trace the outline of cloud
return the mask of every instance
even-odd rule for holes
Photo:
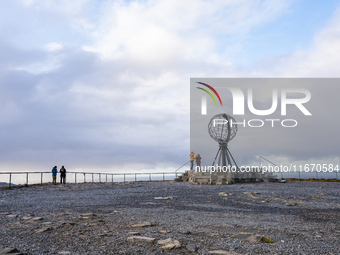
[[[51,52],[59,50],[63,48],[64,47],[60,44],[53,42],[55,43],[50,43],[45,45],[45,48],[46,50]]]
[[[189,77],[264,76],[311,76],[315,74],[336,75],[337,52],[338,48],[337,40],[338,12],[323,31],[315,36],[314,45],[310,49],[266,60],[260,68],[250,69],[232,63],[230,54],[242,50],[248,34],[254,29],[269,24],[286,13],[292,1],[186,1],[97,1],[64,1],[22,0],[23,7],[13,6],[25,13],[23,20],[17,18],[9,22],[18,32],[5,34],[0,42],[0,86],[0,115],[2,160],[7,162],[23,162],[41,169],[57,162],[65,162],[75,168],[82,169],[96,168],[119,169],[166,167],[180,165],[187,160],[189,148]]]

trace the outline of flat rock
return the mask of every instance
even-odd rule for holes
[[[80,215],[83,217],[90,217],[97,216],[93,213],[85,213]]]
[[[10,214],[9,215],[5,215],[7,216],[5,217],[14,218],[18,217],[18,215]]]
[[[132,237],[128,237],[127,240],[129,242],[146,242],[150,243],[155,241],[155,238],[146,237],[140,236],[130,236]]]
[[[5,212],[1,212],[0,215],[9,215],[11,213]]]
[[[186,249],[192,252],[197,252],[198,248],[197,246],[193,244],[188,244],[190,245],[185,246]]]
[[[46,232],[52,229],[49,227],[44,227],[40,229],[39,228],[36,232],[35,230],[36,233],[41,233]]]
[[[181,246],[180,242],[176,240],[172,240],[172,238],[167,238],[169,239],[159,240],[157,243],[164,246],[161,247],[161,249],[166,250],[168,250],[176,248],[180,248]]]
[[[30,216],[25,216],[21,218],[24,220],[29,220],[33,218]]]
[[[235,238],[246,241],[255,242],[259,242],[261,240],[262,236],[252,233],[246,233],[242,232],[234,236]]]
[[[160,240],[156,243],[162,245],[167,244],[172,242],[172,238],[167,238],[169,239]]]
[[[0,247],[0,255],[5,254],[17,253],[19,251],[15,248],[7,248],[1,249]]]
[[[221,193],[220,191],[219,196],[229,196],[234,195],[232,193],[222,192]]]
[[[59,254],[63,254],[64,255],[71,254],[71,252],[67,251],[63,251],[56,253]]]
[[[146,227],[151,226],[153,225],[149,222],[143,222],[141,223],[134,224],[129,226],[132,227],[137,227],[135,228],[140,227]]]
[[[43,222],[42,225],[48,225],[52,224],[52,222]]]
[[[155,200],[171,200],[174,198],[172,197],[154,197]]]
[[[158,230],[159,233],[164,233],[162,234],[170,233],[170,231],[164,230]]]
[[[214,254],[229,255],[240,255],[237,253],[228,251],[220,250],[215,250],[213,251],[208,251],[209,254]]]
[[[41,217],[34,217],[29,220],[31,221],[39,221],[44,219]]]
[[[140,233],[138,232],[129,232],[128,235],[132,235],[137,236],[135,235],[140,235]]]

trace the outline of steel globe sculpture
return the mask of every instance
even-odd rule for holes
[[[219,157],[217,165],[223,167],[233,166],[230,159],[232,159],[237,169],[238,167],[233,157],[228,148],[228,144],[236,135],[238,130],[237,126],[236,121],[233,117],[225,113],[220,113],[222,114],[215,115],[210,121],[208,125],[208,132],[212,139],[219,143],[219,148],[214,161],[213,164],[214,167],[217,157]]]

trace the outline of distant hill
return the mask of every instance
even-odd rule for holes
[[[0,182],[0,186],[8,186],[9,184],[5,182]],[[13,184],[12,183],[12,185],[13,185]]]

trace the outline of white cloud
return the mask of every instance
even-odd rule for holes
[[[51,52],[60,50],[64,47],[62,45],[55,42],[47,44],[46,44],[44,48],[48,51]]]
[[[287,7],[287,2],[281,1],[208,1],[163,1],[132,2],[126,3],[120,1],[105,5],[102,18],[93,33],[94,45],[88,45],[84,49],[100,52],[103,56],[116,59],[123,58],[145,64],[167,65],[179,60],[202,61],[209,59],[216,59],[218,48],[222,43],[222,48],[229,47],[223,44],[223,36],[229,35],[238,36],[244,35],[252,28],[272,20],[283,12]]]
[[[340,51],[340,8],[334,12],[333,16],[327,24],[320,31],[316,32],[312,43],[310,47],[306,49],[297,51],[286,55],[273,57],[265,61],[262,67],[251,71],[252,74],[256,76],[263,76],[295,77],[339,77]]]
[[[42,24],[43,17],[56,15],[71,27],[82,30],[84,34],[92,39],[93,43],[80,44],[72,49],[66,41],[51,38],[40,53],[42,57],[30,56],[26,62],[19,58],[9,68],[1,70],[0,77],[5,77],[3,84],[8,84],[0,91],[10,93],[0,112],[2,118],[9,119],[0,123],[7,126],[3,140],[12,145],[12,151],[22,150],[24,155],[29,155],[26,160],[52,162],[54,151],[61,151],[56,158],[68,158],[70,163],[83,167],[90,164],[104,167],[117,165],[129,161],[128,168],[137,168],[176,164],[187,157],[189,130],[189,77],[214,77],[262,75],[269,76],[290,76],[337,75],[339,59],[339,12],[335,14],[333,20],[315,37],[313,46],[308,50],[298,52],[282,57],[275,57],[266,67],[246,70],[230,62],[229,51],[241,50],[244,37],[254,28],[270,22],[286,11],[291,1],[248,1],[244,0],[214,1],[193,0],[185,1],[106,1],[99,12],[99,19],[90,21],[83,8],[90,1],[42,0],[23,0],[28,10],[41,15],[38,24]],[[24,146],[39,148],[25,154]],[[225,37],[233,37],[234,44],[227,44]],[[22,118],[23,123],[18,127],[10,124],[18,122]],[[25,78],[14,83],[16,77],[21,75]],[[10,143],[11,139],[17,139],[17,144]],[[82,52],[81,47],[92,52]],[[18,49],[10,49],[14,54]],[[17,133],[11,133],[13,128]]]

